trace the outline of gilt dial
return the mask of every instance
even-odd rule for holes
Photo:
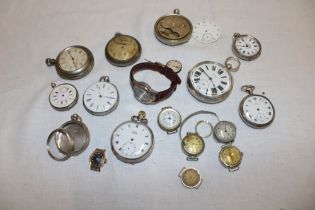
[[[230,169],[232,169],[237,168],[240,164],[241,163],[243,154],[242,153],[238,148],[232,145],[228,145],[223,147],[222,148],[219,154],[219,158],[222,164],[226,167]]]
[[[235,55],[241,59],[246,60],[253,60],[257,58],[261,53],[261,45],[258,39],[250,35],[242,35],[235,33],[234,36],[234,40],[232,48]]]
[[[203,152],[205,145],[203,138],[198,135],[199,134],[193,133],[188,133],[184,138],[182,141],[182,147],[185,153],[189,156],[197,156],[201,154]]]
[[[190,92],[194,97],[203,102],[208,103],[217,103],[225,99],[230,93],[232,89],[233,84],[232,77],[229,71],[221,64],[209,61],[205,61],[200,63],[193,67],[193,69],[189,72],[187,81],[188,83],[188,88]]]
[[[77,103],[78,99],[78,93],[76,89],[73,85],[66,83],[58,85],[56,86],[53,82],[52,85],[53,88],[49,96],[49,101],[52,107],[59,111],[69,110],[71,108]]]
[[[214,134],[217,140],[222,143],[229,143],[233,142],[236,136],[236,127],[232,122],[226,121],[221,121],[217,123],[214,128]]]
[[[136,163],[141,161],[147,158],[150,154],[153,148],[153,134],[150,128],[144,124],[132,122],[131,120],[127,122],[123,123],[117,127],[114,131],[112,135],[111,142],[112,148],[115,154],[118,158],[124,162],[131,163]]]
[[[100,81],[90,86],[85,92],[83,98],[84,107],[88,110],[87,111],[94,115],[104,115],[109,113],[113,111],[117,107],[119,99],[119,95],[116,86],[109,82],[109,80],[103,80],[103,76]]]
[[[186,187],[189,188],[196,188],[196,189],[200,186],[202,179],[198,170],[194,168],[186,168],[184,167],[181,171],[179,175],[181,179],[182,184]]]

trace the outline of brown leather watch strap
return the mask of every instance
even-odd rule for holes
[[[160,92],[156,95],[156,99],[155,102],[157,102],[165,99],[171,96],[172,94],[176,89],[177,85],[181,83],[181,79],[179,77],[172,69],[164,65],[157,63],[147,62],[143,62],[145,63],[139,63],[133,66],[130,72],[130,81],[133,86],[134,80],[135,82],[134,75],[138,72],[144,70],[150,70],[158,72],[163,75],[171,81],[171,84],[169,88],[165,90]]]

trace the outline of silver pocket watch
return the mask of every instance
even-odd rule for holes
[[[107,76],[102,76],[98,82],[88,87],[83,96],[83,102],[84,106],[89,113],[100,116],[101,115],[105,115],[113,111],[117,108],[119,101],[119,95],[117,87],[114,84],[110,83],[109,77]]]
[[[63,111],[71,109],[77,102],[79,97],[79,95],[77,89],[72,85],[68,83],[65,83],[57,85],[55,83],[51,83],[51,87],[53,88],[50,93],[49,98],[49,102],[52,107],[56,110],[59,111]]]
[[[255,86],[249,85],[246,85],[242,86],[241,90],[248,93],[248,97],[247,95],[241,102],[239,108],[239,113],[242,120],[249,126],[255,128],[265,128],[269,126],[273,121],[275,117],[275,109],[273,105],[270,100],[266,97],[262,95],[254,94],[253,91],[255,90]]]
[[[111,147],[113,152],[118,159],[126,163],[133,164],[138,163],[144,160],[149,157],[152,152],[154,145],[154,136],[152,131],[148,125],[148,120],[146,119],[146,115],[144,111],[140,111],[137,116],[132,116],[131,120],[122,123],[116,127],[112,134],[111,141]]]
[[[227,98],[230,94],[232,90],[233,86],[233,79],[230,71],[234,72],[239,70],[240,62],[237,58],[229,57],[225,60],[225,64],[223,65],[219,63],[211,61],[207,61],[201,62],[197,64],[188,72],[187,83],[188,91],[198,100],[204,103],[217,103],[221,102]]]
[[[253,36],[248,34],[244,34],[234,33],[233,37],[232,50],[235,55],[239,58],[243,60],[250,61],[255,59],[259,57],[261,53],[262,48],[259,40]]]
[[[83,46],[75,45],[77,46],[71,46],[66,48],[59,53],[56,59],[48,58],[47,57],[46,62],[47,66],[55,66],[56,70],[59,75],[60,76],[65,79],[70,79],[72,80],[79,79],[87,75],[92,69],[94,65],[94,58],[92,52],[87,48]]]

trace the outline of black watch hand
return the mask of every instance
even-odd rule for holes
[[[74,57],[72,56],[68,50],[67,51],[67,52],[71,58],[73,63],[75,67],[76,69],[77,67],[74,61]]]

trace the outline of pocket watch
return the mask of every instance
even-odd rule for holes
[[[197,134],[198,133],[190,133],[188,132],[182,141],[182,148],[184,152],[188,157],[187,156],[187,160],[191,160],[196,161],[198,160],[198,156],[202,153],[205,147],[205,143],[202,137]]]
[[[186,42],[188,42],[191,37],[193,28],[191,22],[185,17],[181,15],[179,10],[175,9],[173,13],[173,14],[166,15],[159,18],[156,22],[154,28],[154,32],[157,39],[164,44],[173,46],[182,44]]]
[[[102,76],[98,82],[90,86],[85,92],[83,96],[83,102],[84,106],[88,112],[94,115],[105,115],[113,111],[117,108],[119,101],[119,94],[117,89],[115,85],[111,83],[108,76]]]
[[[236,127],[232,122],[226,121],[221,121],[217,123],[214,128],[214,135],[219,142],[225,144],[233,142],[236,136]]]
[[[261,53],[261,45],[258,39],[251,35],[245,34],[234,33],[233,37],[232,50],[235,55],[239,58],[243,60],[250,61],[255,59],[259,57]]]
[[[108,61],[112,64],[116,66],[127,66],[132,64],[136,62],[139,58],[141,54],[141,46],[137,39],[131,36],[118,33],[116,33],[114,37],[108,42],[105,48],[105,55]]]
[[[89,161],[91,171],[92,170],[100,172],[100,170],[107,162],[106,156],[105,152],[107,152],[103,149],[96,148],[90,156]]]
[[[78,46],[71,46],[66,48],[59,53],[56,59],[47,58],[46,61],[47,66],[55,66],[57,72],[62,78],[67,79],[79,79],[85,76],[92,70],[94,63],[94,59],[93,55],[91,51],[85,47],[76,45]]]
[[[51,87],[53,88],[49,96],[49,101],[51,106],[55,109],[59,111],[63,111],[71,109],[77,102],[79,97],[78,91],[77,90],[73,85],[66,83],[61,84],[57,85],[55,83],[51,83]]]
[[[158,124],[160,127],[162,129],[168,133],[166,134],[176,133],[181,123],[181,116],[179,112],[171,107],[163,107],[161,111],[158,116]]]
[[[232,90],[233,86],[233,80],[230,71],[237,71],[240,66],[240,61],[236,58],[230,57],[225,60],[225,65],[216,62],[208,61],[201,62],[195,65],[188,73],[187,82],[187,86],[190,93],[198,100],[205,103],[217,103],[221,102],[227,98],[230,94]]]
[[[275,109],[273,105],[270,100],[266,97],[262,95],[254,94],[253,91],[255,90],[255,86],[249,85],[244,85],[246,86],[242,86],[241,90],[248,93],[248,97],[247,95],[241,102],[239,108],[239,113],[242,120],[249,126],[255,128],[265,128],[269,126],[273,121],[275,117]]]
[[[122,123],[116,127],[112,134],[111,141],[111,147],[114,153],[118,159],[126,163],[133,164],[138,163],[148,158],[151,153],[153,149],[154,143],[154,136],[152,131],[148,125],[148,120],[144,117],[146,117],[145,111],[140,111],[137,116],[132,116],[131,121],[127,121]]]
[[[197,189],[200,187],[202,180],[201,176],[198,170],[194,168],[189,168],[183,167],[180,172],[179,175],[180,178],[183,185],[188,188],[193,189],[193,188]]]
[[[71,115],[71,120],[65,123],[59,128],[51,132],[47,140],[47,150],[49,155],[54,159],[58,161],[62,161],[66,160],[72,156],[77,155],[81,153],[86,149],[89,144],[90,140],[89,131],[85,124],[82,121],[79,115],[75,114]]]
[[[239,169],[239,165],[240,165],[242,160],[243,154],[236,146],[230,145],[225,145],[227,146],[222,146],[221,150],[219,154],[219,159],[223,166],[229,169],[229,171],[233,171]]]

